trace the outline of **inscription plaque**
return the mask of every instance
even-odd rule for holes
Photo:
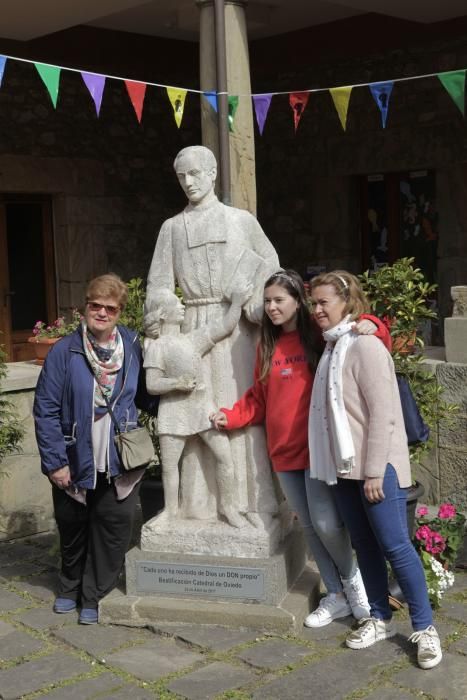
[[[196,596],[223,597],[259,600],[264,599],[264,570],[262,569],[162,562],[138,561],[136,569],[136,584],[137,592],[143,593],[164,593],[190,595]]]

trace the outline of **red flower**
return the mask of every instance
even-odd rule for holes
[[[452,518],[456,516],[456,507],[451,504],[447,503],[443,503],[440,507],[438,512],[438,516],[442,519],[447,519]]]

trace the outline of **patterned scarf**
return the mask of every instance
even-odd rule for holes
[[[327,343],[317,369],[313,384],[309,421],[310,477],[323,481],[330,485],[337,484],[337,477],[350,474],[355,463],[355,451],[343,397],[342,371],[347,351],[359,336],[353,332],[355,323],[349,322],[350,316],[347,316],[337,325],[322,334]]]
[[[88,329],[85,320],[82,321],[83,341],[83,345],[86,357],[91,367],[99,387],[109,401],[113,392],[117,377],[117,375],[123,364],[124,356],[124,348],[121,336],[117,328],[115,328],[110,337],[104,344],[99,344],[97,340]],[[99,392],[95,392],[95,406],[101,407],[106,405],[104,399]]]

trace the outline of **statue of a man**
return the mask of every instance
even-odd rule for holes
[[[202,359],[204,366],[203,376],[210,378],[212,395],[216,405],[233,405],[252,383],[255,356],[256,334],[255,324],[261,320],[264,282],[279,266],[277,254],[255,218],[247,211],[227,206],[219,202],[214,191],[217,169],[215,157],[208,148],[195,146],[180,150],[173,163],[179,182],[189,201],[183,212],[162,223],[148,277],[147,294],[147,309],[151,308],[151,299],[157,290],[163,288],[174,290],[177,283],[181,289],[186,307],[182,331],[186,333],[223,320],[229,310],[232,291],[236,276],[252,284],[254,290],[238,324],[230,335],[216,344]],[[278,510],[262,426],[253,426],[229,436],[235,468],[237,509],[256,525],[267,522]],[[182,470],[182,478],[189,479],[190,487],[181,489],[185,500],[181,507],[186,517],[210,518],[216,510],[212,497],[216,492],[214,464],[211,456],[199,439],[190,450],[186,449],[184,459],[189,461],[189,467]]]

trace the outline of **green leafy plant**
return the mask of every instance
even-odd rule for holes
[[[458,512],[452,503],[442,503],[439,508],[436,515],[431,515],[428,506],[420,506],[417,511],[416,529],[414,541],[422,562],[431,603],[435,607],[439,607],[443,594],[454,582],[454,575],[451,571],[454,569],[459,549],[463,541],[466,520],[464,515]]]
[[[73,309],[70,322],[66,322],[64,315],[59,317],[51,324],[49,325],[40,320],[37,320],[32,330],[32,334],[36,341],[52,338],[60,338],[73,332],[81,324],[81,314],[77,309]]]
[[[390,265],[386,265],[373,272],[367,271],[359,277],[362,287],[368,298],[373,312],[385,322],[389,329],[393,342],[393,358],[396,372],[407,379],[423,419],[430,429],[430,437],[427,442],[411,446],[410,451],[411,462],[419,463],[423,454],[433,447],[435,435],[440,424],[449,425],[458,409],[457,405],[446,402],[442,399],[443,389],[438,383],[435,375],[427,370],[423,365],[425,358],[422,353],[424,343],[419,331],[421,323],[425,320],[436,318],[436,313],[429,307],[429,299],[437,287],[427,283],[421,270],[413,267],[414,258],[403,258]],[[417,352],[413,351],[416,346]]]
[[[6,399],[4,394],[0,393],[0,464],[7,455],[17,451],[24,434],[24,430],[10,401]],[[0,384],[7,374],[6,359],[6,354],[0,344]]]

